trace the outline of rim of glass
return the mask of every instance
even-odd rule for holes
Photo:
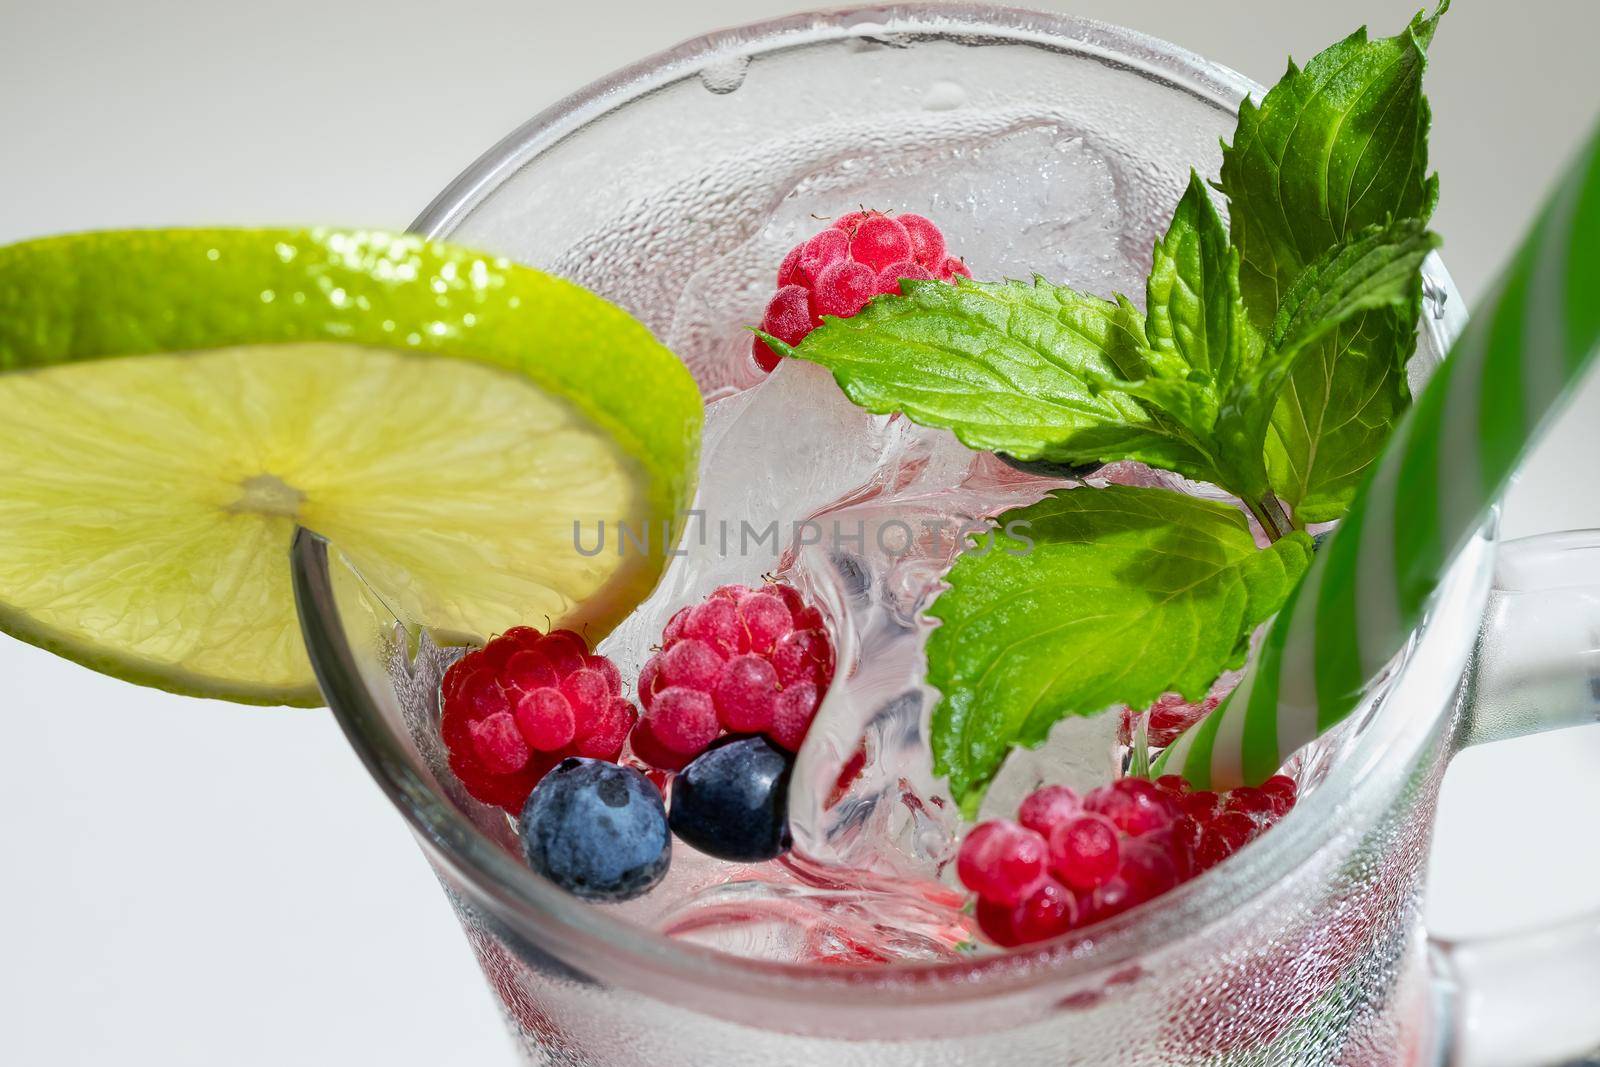
[[[981,36],[1026,43],[1133,70],[1231,112],[1242,97],[1265,88],[1235,71],[1161,39],[1098,20],[1000,5],[926,2],[814,10],[705,33],[623,67],[547,106],[488,149],[446,186],[412,222],[409,231],[428,238],[443,239],[497,187],[531,161],[583,127],[659,87],[698,73],[709,61],[776,51],[837,38],[911,35],[934,36]]]
[[[1345,797],[1385,770],[1411,760],[1433,730],[1438,714],[1405,716],[1395,702],[1387,700],[1319,786],[1276,829],[1225,866],[1166,893],[1158,913],[1144,907],[1041,946],[950,962],[909,962],[856,970],[737,957],[679,941],[617,919],[542,880],[472,825],[411,768],[409,755],[381,723],[339,621],[330,580],[336,554],[321,537],[301,529],[292,551],[303,629],[325,695],[353,747],[431,855],[522,936],[568,960],[573,952],[596,950],[634,975],[666,976],[745,996],[855,1005],[869,997],[872,1010],[1006,996],[1040,983],[1070,981],[1114,970],[1141,956],[1197,936],[1245,907],[1273,885],[1276,872],[1295,869],[1315,854]],[[617,71],[546,108],[487,151],[439,194],[410,227],[426,237],[443,239],[505,180],[581,128],[663,85],[697,74],[709,62],[860,35],[973,36],[1023,43],[1128,69],[1232,112],[1240,99],[1263,88],[1236,72],[1155,37],[1089,19],[980,4],[896,4],[787,16],[700,36]],[[1448,275],[1435,259],[1429,273],[1454,293]],[[1446,627],[1427,627],[1416,644]]]

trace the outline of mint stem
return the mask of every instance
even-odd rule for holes
[[[1274,524],[1285,536],[1297,528],[1297,524],[1290,517],[1284,509],[1280,500],[1275,495],[1268,493],[1262,502],[1264,507],[1273,520]]]
[[[1243,496],[1243,502],[1261,527],[1271,542],[1276,542],[1288,534],[1293,528],[1292,524],[1279,501],[1270,493],[1258,500]]]

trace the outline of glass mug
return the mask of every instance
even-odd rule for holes
[[[564,894],[525,867],[504,816],[460,803],[437,737],[437,684],[447,657],[321,538],[302,530],[292,551],[295,583],[308,650],[328,702],[374,777],[413,827],[530,1062],[575,1065],[805,1064],[1332,1065],[1548,1063],[1600,1050],[1600,915],[1525,937],[1446,945],[1425,938],[1420,901],[1439,785],[1451,755],[1472,743],[1600,719],[1600,534],[1575,533],[1497,544],[1490,528],[1461,558],[1408,652],[1295,811],[1237,857],[1147,906],[1030,951],[855,969],[736,958],[662,936]],[[1098,291],[1138,289],[1149,251],[1192,167],[1214,175],[1240,100],[1259,86],[1168,44],[1101,24],[1040,13],[965,6],[902,6],[786,18],[697,39],[621,72],[557,104],[502,142],[438,197],[413,228],[563,273],[627,307],[683,356],[709,396],[754,383],[741,324],[758,320],[776,262],[805,229],[800,204],[823,198],[850,206],[889,189],[898,208],[928,213],[953,236],[1074,206],[1059,199],[1110,189],[1114,204],[1005,257],[1005,246],[974,266],[978,277],[1035,269]],[[1435,366],[1465,318],[1449,276],[1435,258],[1424,269],[1428,301],[1416,372]],[[1049,143],[1053,170],[995,173]]]

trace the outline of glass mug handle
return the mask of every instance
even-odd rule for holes
[[[1502,543],[1497,550],[1495,579],[1467,683],[1461,744],[1466,746],[1600,721],[1600,529],[1545,535]],[[1509,935],[1453,941],[1436,940],[1431,944],[1447,1063],[1455,1067],[1515,1067],[1594,1062],[1600,1051],[1600,913],[1599,909],[1574,920]]]

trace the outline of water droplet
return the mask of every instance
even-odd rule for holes
[[[965,105],[967,101],[967,91],[958,83],[942,79],[930,85],[921,102],[922,109],[932,111],[945,111],[957,109]]]
[[[747,75],[750,65],[749,56],[736,56],[724,59],[707,66],[700,71],[699,78],[706,89],[714,94],[723,95],[733,93],[741,87]]]

